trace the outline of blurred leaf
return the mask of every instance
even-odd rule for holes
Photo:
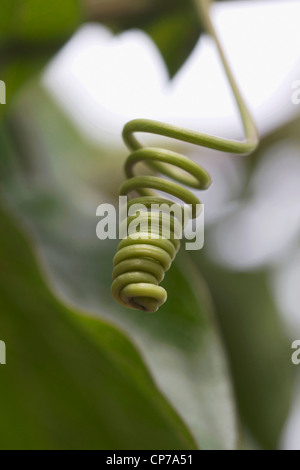
[[[290,357],[290,344],[281,323],[269,289],[267,272],[234,272],[215,265],[205,260],[203,254],[197,255],[198,263],[212,293],[221,325],[231,364],[241,416],[254,437],[263,449],[277,449],[283,426],[288,414],[291,401],[293,382],[293,369]]]
[[[139,19],[146,18],[150,15],[155,15],[158,10],[163,10],[169,7],[172,1],[166,0],[162,2],[159,0],[80,0],[89,19],[96,20],[103,22],[113,22],[120,21],[123,25],[127,22],[132,20],[132,18],[141,18]]]
[[[107,323],[81,315],[59,303],[45,285],[27,242],[4,211],[0,208],[0,255],[2,272],[0,282],[1,339],[5,340],[7,348],[7,366],[1,366],[0,435],[0,449],[195,449],[194,441],[181,421],[155,387],[136,350],[121,332]]]
[[[170,77],[173,77],[184,63],[192,51],[200,36],[201,30],[199,20],[193,9],[186,6],[184,10],[180,8],[165,13],[154,22],[145,26],[145,30],[157,45],[164,59],[169,71]]]
[[[48,107],[39,108],[34,98],[35,121],[29,123],[26,108],[18,108],[19,131],[17,135],[22,136],[21,117],[25,118],[27,133],[30,129],[28,143],[23,137],[15,169],[5,183],[7,193],[35,234],[53,284],[59,295],[74,305],[90,310],[122,326],[139,347],[158,385],[188,425],[201,448],[208,449],[235,448],[238,440],[237,421],[226,357],[219,336],[208,294],[197,272],[182,253],[167,274],[164,284],[169,293],[169,300],[156,315],[148,315],[122,308],[113,301],[110,293],[112,261],[117,241],[99,241],[96,237],[96,206],[102,202],[111,202],[110,197],[99,192],[90,194],[86,189],[84,182],[74,178],[75,167],[70,164],[67,172],[63,155],[78,151],[78,142],[68,136],[59,115],[45,126],[44,118]],[[23,163],[30,160],[30,171],[22,169]],[[39,136],[39,139],[31,139],[31,135]],[[82,158],[85,159],[86,152],[82,150]]]
[[[185,61],[194,47],[202,32],[202,28],[192,1],[180,0],[125,0],[55,0],[48,2],[41,0],[15,0],[1,1],[0,29],[0,78],[6,82],[7,104],[11,103],[13,95],[21,85],[37,73],[50,57],[54,55],[83,21],[98,21],[109,26],[116,32],[123,31],[132,28],[138,28],[143,30],[152,37],[163,56],[171,77],[175,74]],[[5,112],[5,107],[0,107],[0,113]]]
[[[10,103],[12,95],[24,82],[38,71],[42,66],[67,40],[78,25],[81,19],[81,12],[78,0],[54,0],[46,2],[42,0],[9,0],[1,3],[0,28],[0,77],[6,82],[7,96],[7,103]]]
[[[113,0],[109,2],[102,0],[83,0],[87,16],[90,20],[96,20],[107,25],[117,32],[133,28],[143,29],[153,39],[160,51],[168,68],[171,77],[175,74],[185,61],[191,52],[200,36],[202,29],[195,9],[192,1],[180,0],[166,0],[162,1],[154,0]]]
[[[81,0],[87,18],[95,22],[95,20],[107,25],[117,32],[133,28],[143,29],[147,34],[149,34],[159,49],[164,59],[169,71],[170,77],[173,77],[189,56],[200,37],[203,32],[201,22],[192,0],[109,0]]]
[[[19,40],[21,46],[21,41],[32,40],[39,41],[56,37],[64,36],[73,29],[80,19],[80,9],[78,0],[65,0],[62,2],[59,0],[53,0],[50,2],[44,2],[40,0],[10,0],[10,2],[1,2],[1,20],[0,18],[1,33],[0,38],[7,40]]]

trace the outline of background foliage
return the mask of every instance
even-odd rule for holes
[[[171,78],[187,58],[202,31],[191,7],[184,0],[166,1],[72,0],[45,2],[39,0],[1,2],[0,32],[0,77],[7,84],[7,106],[1,106],[0,148],[1,154],[0,277],[0,336],[7,344],[7,365],[0,368],[0,449],[25,448],[181,449],[208,448],[225,449],[247,446],[248,432],[256,447],[276,448],[289,410],[294,373],[290,363],[290,347],[269,289],[267,270],[240,273],[220,267],[211,261],[204,251],[192,257],[182,251],[163,283],[169,294],[169,300],[154,317],[122,309],[113,302],[110,295],[111,265],[116,246],[115,241],[99,242],[95,235],[95,207],[103,201],[114,201],[122,178],[123,158],[113,155],[114,150],[97,147],[82,137],[40,86],[38,75],[43,66],[74,32],[80,23],[89,20],[107,24],[116,32],[135,27],[143,28],[156,42],[166,62]],[[261,154],[271,143],[266,139],[247,167],[250,177]],[[87,210],[82,188],[97,196]]]

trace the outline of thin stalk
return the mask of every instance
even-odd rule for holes
[[[137,132],[156,134],[194,144],[208,148],[235,154],[248,154],[255,150],[259,141],[258,134],[253,119],[241,94],[237,84],[234,78],[209,14],[211,1],[207,0],[194,0],[195,5],[201,22],[207,32],[214,40],[226,74],[232,90],[242,121],[245,134],[245,139],[241,141],[219,137],[152,120],[142,119],[136,119],[129,122],[124,126],[123,133],[123,138],[125,143],[130,150],[137,150],[143,147],[133,134]]]

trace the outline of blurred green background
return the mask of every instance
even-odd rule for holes
[[[231,265],[205,246],[200,252],[187,252],[182,249],[162,284],[168,291],[168,302],[154,316],[124,309],[114,303],[110,293],[112,262],[118,241],[101,241],[96,238],[96,207],[103,202],[117,202],[119,184],[123,181],[123,165],[128,151],[121,145],[88,139],[41,81],[44,68],[83,23],[103,24],[116,34],[134,27],[141,29],[151,37],[161,53],[171,80],[182,67],[202,33],[192,5],[183,0],[170,1],[72,0],[45,2],[38,0],[2,0],[0,20],[0,79],[6,83],[6,104],[0,105],[0,213],[0,339],[6,342],[8,364],[0,366],[0,449],[276,449],[283,446],[283,432],[293,410],[298,368],[291,363],[291,341],[297,339],[297,323],[294,330],[285,322],[280,301],[274,287],[279,269],[298,255],[300,229],[280,258],[248,266]],[[215,240],[226,219],[246,210],[255,193],[253,182],[270,153],[282,152],[288,158],[291,147],[299,159],[300,138],[298,115],[263,135],[259,149],[241,162],[242,188],[230,197],[230,213],[209,222],[206,228],[206,240]],[[266,182],[260,191],[268,193],[269,188]],[[274,200],[273,212],[278,209]]]

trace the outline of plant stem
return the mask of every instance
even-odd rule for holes
[[[258,143],[258,136],[255,124],[246,104],[241,94],[238,86],[232,73],[218,36],[214,27],[209,13],[212,2],[211,0],[193,0],[199,15],[200,20],[208,34],[212,37],[215,43],[227,77],[236,101],[242,120],[246,138],[249,142],[256,146]]]
[[[124,126],[123,133],[123,137],[124,141],[130,150],[137,150],[143,147],[133,134],[137,132],[150,133],[164,136],[187,142],[208,148],[236,154],[247,154],[255,150],[259,141],[255,124],[240,92],[232,73],[213,25],[210,18],[209,11],[211,2],[208,0],[194,0],[200,19],[209,35],[214,39],[226,74],[239,110],[242,121],[245,134],[245,139],[240,141],[218,137],[156,121],[144,119],[136,119],[129,122]]]

